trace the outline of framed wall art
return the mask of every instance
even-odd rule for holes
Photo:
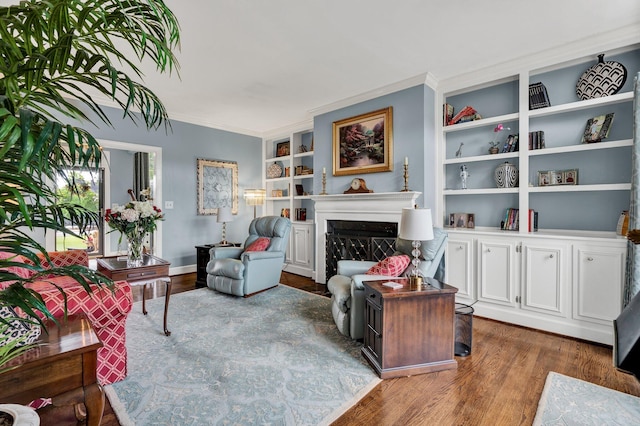
[[[392,106],[379,110],[334,122],[333,127],[333,176],[393,171]]]
[[[280,142],[276,144],[276,157],[279,157],[286,156],[290,155],[290,145],[289,141],[283,141],[285,142]]]
[[[231,207],[232,214],[238,214],[238,166],[237,162],[215,160],[197,159],[197,189],[198,193],[197,202],[197,215],[217,215],[219,207]]]

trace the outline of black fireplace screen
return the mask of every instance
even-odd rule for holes
[[[337,264],[339,260],[364,260],[379,261],[395,253],[395,242],[397,234],[397,223],[383,222],[348,221],[328,221],[326,237],[326,275],[327,279],[337,274]]]

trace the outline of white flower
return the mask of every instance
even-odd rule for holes
[[[126,210],[122,211],[122,218],[129,222],[136,222],[140,216],[138,211],[137,211],[133,209],[124,209]]]

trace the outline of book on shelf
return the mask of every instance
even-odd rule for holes
[[[545,142],[544,131],[532,131],[534,132],[529,132],[529,148],[530,150],[541,149],[545,148]]]
[[[548,107],[550,106],[550,102],[546,88],[543,83],[537,82],[529,85],[529,108],[530,110]]]
[[[501,224],[501,230],[519,230],[519,209],[513,208],[508,208],[505,213],[504,219]]]
[[[450,121],[449,119],[448,125],[456,124],[457,123],[463,118],[461,117],[471,116],[477,113],[477,112],[473,107],[469,106],[465,106],[462,110],[457,113]]]
[[[538,230],[538,212],[532,209],[529,209],[528,226],[528,231],[531,232],[537,232]]]
[[[518,150],[518,140],[519,138],[517,134],[513,135],[508,135],[502,150],[502,153],[515,152],[519,151]]]
[[[443,106],[443,126],[447,126],[449,122],[453,117],[454,112],[454,108],[452,104],[445,103]]]

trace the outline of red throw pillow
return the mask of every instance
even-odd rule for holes
[[[245,252],[260,251],[265,251],[268,247],[270,243],[270,239],[266,237],[260,237],[252,243],[244,250]]]
[[[405,255],[398,255],[386,258],[379,262],[375,265],[370,268],[365,274],[370,275],[381,275],[393,277],[399,277],[407,267],[411,261],[409,256]]]

